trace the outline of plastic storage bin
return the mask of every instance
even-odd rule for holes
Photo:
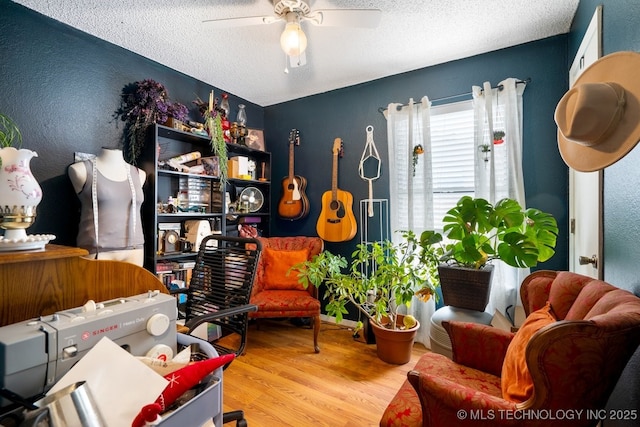
[[[172,427],[201,426],[213,419],[215,427],[222,427],[222,412],[223,368],[219,367],[213,374],[213,378],[207,388],[169,414],[163,417],[162,421],[157,425],[163,427]],[[216,350],[207,342],[203,340],[189,335],[178,333],[177,336],[178,345],[185,345],[198,344],[201,352],[209,358],[218,357]]]

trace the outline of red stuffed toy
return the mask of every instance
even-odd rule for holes
[[[159,414],[163,412],[185,392],[200,382],[202,378],[220,367],[228,364],[235,358],[235,354],[230,354],[196,362],[164,376],[170,382],[154,403],[143,407],[132,423],[132,427],[143,427],[148,423],[159,422]]]

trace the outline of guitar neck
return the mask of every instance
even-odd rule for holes
[[[289,147],[289,168],[288,179],[290,183],[293,180],[294,176],[294,144],[290,142]]]
[[[338,174],[338,152],[334,152],[333,155],[332,177],[332,201],[336,201],[338,199],[337,195],[337,191],[338,187],[337,188]]]

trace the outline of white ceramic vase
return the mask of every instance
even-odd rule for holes
[[[5,229],[4,238],[20,241],[27,238],[25,230],[35,221],[37,205],[42,201],[42,192],[41,188],[31,172],[30,162],[33,157],[37,157],[37,152],[26,149],[17,149],[13,147],[0,148],[0,227]]]

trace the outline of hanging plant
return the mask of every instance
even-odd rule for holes
[[[412,158],[413,176],[415,177],[417,162],[418,164],[418,156],[423,154],[424,153],[424,149],[422,145],[420,144],[416,144],[413,149]]]
[[[486,164],[488,162],[490,158],[491,146],[490,144],[483,144],[478,146],[478,150],[482,153],[482,158]]]
[[[125,86],[122,91],[120,108],[116,111],[116,116],[126,123],[123,139],[124,151],[127,162],[135,165],[142,151],[146,138],[146,131],[149,125],[155,123],[164,124],[170,116],[181,121],[186,121],[189,112],[185,105],[171,102],[163,85],[151,79],[146,79]]]
[[[222,126],[222,118],[224,111],[218,105],[218,99],[214,99],[212,90],[208,107],[198,96],[193,102],[199,109],[203,113],[204,119],[204,127],[210,138],[210,145],[214,155],[218,157],[218,161],[220,174],[220,181],[223,186],[227,183],[228,161],[227,146],[224,137]]]
[[[493,143],[496,145],[502,144],[504,141],[503,139],[505,135],[505,132],[501,130],[495,130],[493,133]]]

